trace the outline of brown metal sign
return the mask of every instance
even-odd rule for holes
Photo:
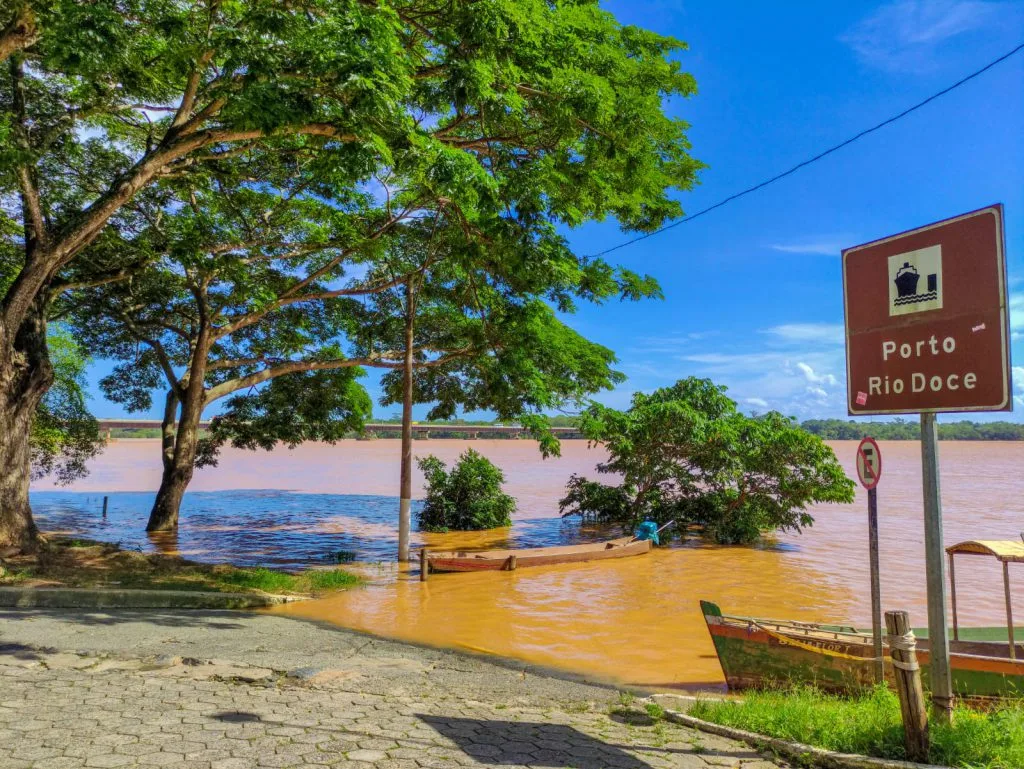
[[[980,210],[842,251],[846,337],[848,412],[853,415],[971,411],[1012,411],[1009,353],[1008,312],[1004,248],[1002,204]]]

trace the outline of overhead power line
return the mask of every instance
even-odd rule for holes
[[[801,169],[899,120],[965,84],[1018,53],[1024,50],[1024,42],[1013,49],[963,78],[897,114],[871,127],[768,179],[731,195],[708,207],[649,233],[641,235],[589,256],[590,259],[603,256],[691,221],[742,197],[752,193],[795,173]]]

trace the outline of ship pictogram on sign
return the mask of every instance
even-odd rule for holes
[[[937,245],[888,257],[890,316],[902,315],[943,308],[941,272],[941,246]]]

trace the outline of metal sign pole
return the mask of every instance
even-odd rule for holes
[[[877,488],[870,488],[868,494],[869,544],[871,584],[872,624],[875,664],[875,679],[877,683],[883,683],[884,677],[882,629],[880,587]]]
[[[950,723],[952,714],[952,685],[950,667],[948,629],[946,605],[945,568],[939,475],[938,436],[935,413],[927,412],[920,414],[922,459],[926,570],[928,614],[929,649],[933,716],[944,723]]]

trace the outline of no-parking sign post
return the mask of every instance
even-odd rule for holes
[[[876,682],[881,683],[884,679],[880,585],[879,546],[877,501],[877,486],[881,477],[882,467],[881,453],[877,443],[873,438],[867,437],[862,440],[857,449],[856,464],[858,477],[861,483],[868,491],[869,554],[870,562],[873,643],[875,660],[875,674]]]

